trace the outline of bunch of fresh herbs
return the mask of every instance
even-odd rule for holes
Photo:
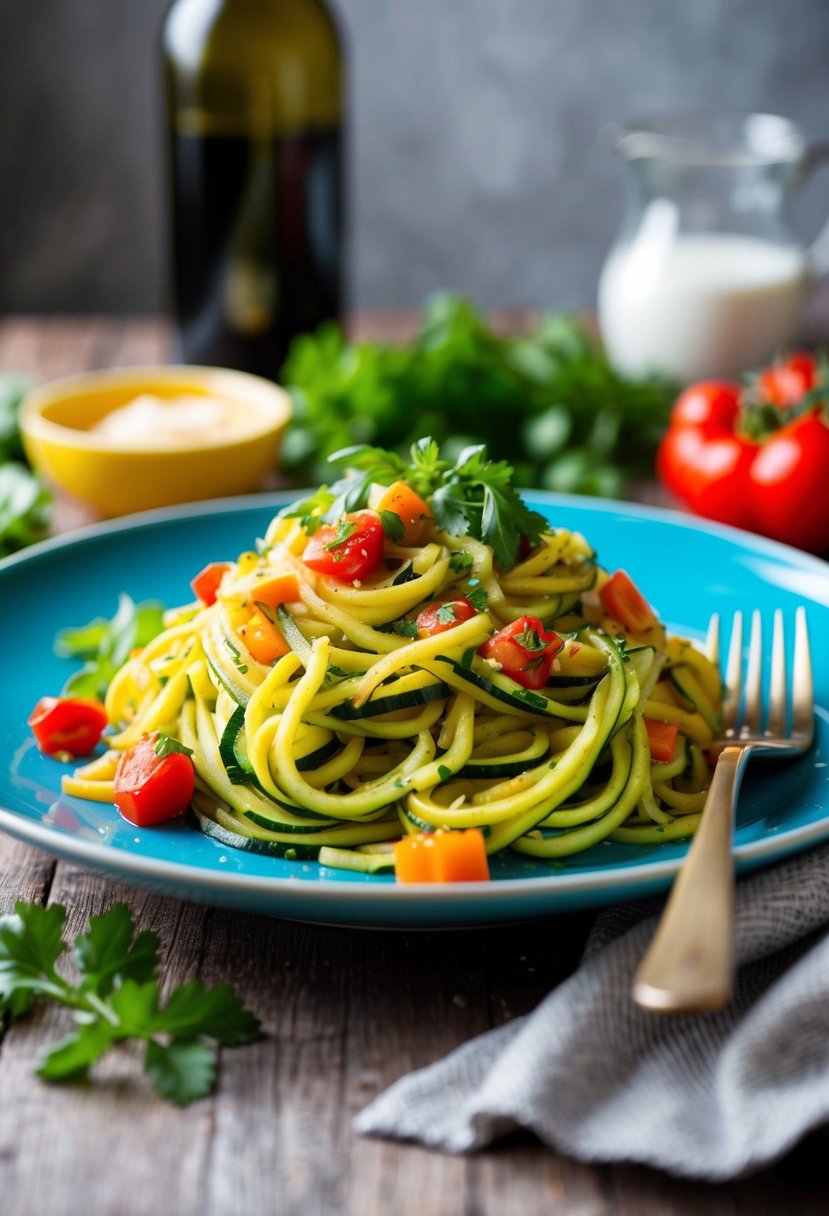
[[[0,557],[4,557],[46,536],[49,530],[51,511],[51,497],[39,477],[31,471],[26,461],[19,426],[19,406],[29,386],[24,378],[14,375],[0,376]]]
[[[518,486],[617,497],[630,479],[652,473],[655,450],[666,423],[677,386],[659,379],[628,380],[613,369],[587,326],[577,317],[561,314],[542,316],[531,331],[519,337],[499,337],[469,301],[455,295],[440,295],[426,307],[416,338],[409,344],[349,343],[335,325],[295,339],[281,376],[294,402],[294,415],[283,449],[283,472],[296,484],[316,484],[326,479],[325,458],[339,449],[362,443],[404,452],[422,435],[431,435],[451,458],[470,444],[483,443],[513,466]]]

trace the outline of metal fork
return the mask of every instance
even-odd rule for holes
[[[743,696],[743,620],[740,611],[734,617],[726,671],[723,736],[712,745],[719,750],[715,771],[696,834],[672,890],[654,938],[634,978],[633,997],[642,1007],[663,1012],[695,1012],[715,1010],[727,1004],[732,994],[734,972],[733,929],[734,883],[732,844],[736,800],[746,761],[755,753],[778,759],[806,752],[814,735],[812,667],[805,610],[801,606],[796,613],[790,695],[787,686],[783,614],[779,609],[774,613],[768,710],[763,727],[762,696],[762,623],[759,611],[753,613]],[[708,632],[708,656],[719,665],[719,616],[713,616]]]

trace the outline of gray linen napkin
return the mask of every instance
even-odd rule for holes
[[[744,1174],[780,1156],[812,1127],[829,1119],[829,845],[739,881],[737,891],[736,948],[739,967],[735,999],[726,1010],[714,1014],[668,1017],[639,1010],[630,997],[631,978],[655,930],[657,901],[611,908],[599,916],[578,971],[549,995],[534,1012],[476,1038],[438,1062],[399,1080],[361,1112],[354,1124],[359,1133],[420,1141],[424,1145],[455,1153],[478,1149],[517,1127],[529,1129],[555,1148],[584,1161],[640,1161],[683,1176],[720,1180]]]

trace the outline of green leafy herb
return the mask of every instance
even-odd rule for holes
[[[423,437],[411,446],[409,464],[395,454],[367,446],[351,447],[331,455],[330,463],[347,465],[351,473],[328,488],[324,486],[310,498],[292,506],[287,514],[301,519],[306,527],[325,521],[336,524],[347,524],[341,513],[345,502],[350,510],[366,505],[372,483],[389,484],[399,479],[405,481],[422,497],[428,499],[438,527],[455,537],[469,535],[490,545],[503,569],[510,569],[516,562],[522,537],[532,544],[536,544],[547,525],[543,516],[527,507],[511,483],[512,469],[507,462],[489,460],[484,445],[473,445],[462,450],[453,464],[441,455],[439,447],[431,437]]]
[[[561,314],[542,316],[531,330],[518,337],[499,337],[469,301],[454,295],[438,295],[426,306],[416,337],[404,347],[378,343],[349,343],[336,326],[329,325],[294,340],[281,376],[293,399],[294,413],[283,447],[283,470],[298,484],[317,484],[326,477],[325,457],[341,448],[363,443],[404,453],[421,434],[431,434],[452,457],[471,443],[485,443],[513,466],[517,485],[609,496],[621,495],[629,478],[651,474],[655,450],[677,390],[674,384],[657,378],[630,379],[614,371],[589,328],[577,317]]]
[[[137,934],[128,908],[117,903],[103,916],[91,916],[88,931],[76,937],[73,961],[78,978],[66,979],[56,965],[68,948],[63,936],[67,911],[60,905],[45,906],[18,902],[14,913],[0,918],[0,1012],[16,1017],[25,1013],[37,999],[49,999],[72,1010],[76,1029],[48,1050],[38,1070],[40,1076],[54,1082],[84,1077],[99,1058],[118,1043],[133,1038],[145,1043],[144,1069],[161,1096],[183,1106],[211,1092],[216,1077],[216,1044],[234,1046],[254,1041],[260,1034],[259,1022],[227,985],[207,989],[197,980],[176,987],[165,1000],[160,996],[158,976],[158,938],[148,931]]]
[[[379,512],[385,535],[396,544],[402,539],[405,531],[405,527],[401,518],[397,513],[386,510]]]
[[[415,620],[404,619],[393,622],[392,628],[394,632],[400,636],[411,639],[415,639],[419,636]]]
[[[48,533],[51,514],[51,497],[38,477],[21,464],[10,462],[0,466],[0,557],[6,556],[37,541],[44,539]]]
[[[477,579],[469,581],[466,591],[466,596],[472,604],[476,611],[480,613],[486,612],[488,608],[488,596],[486,590]]]
[[[336,532],[334,538],[323,547],[327,551],[332,551],[342,546],[353,535],[356,530],[356,524],[351,520],[344,518],[340,518],[337,522]]]
[[[192,750],[176,739],[160,732],[158,732],[157,738],[153,748],[154,753],[160,757],[165,757],[175,753],[181,753],[190,756],[193,754]]]
[[[452,552],[449,565],[453,572],[460,574],[468,572],[473,567],[473,560],[470,554],[463,551]]]
[[[19,423],[19,411],[22,400],[31,386],[25,378],[14,374],[0,376],[0,463],[8,461],[25,462],[25,457]]]
[[[436,610],[436,618],[438,623],[442,625],[451,625],[455,623],[457,618],[457,614],[455,604],[451,601],[440,604]]]
[[[62,691],[67,695],[103,698],[113,677],[134,649],[146,646],[164,627],[163,606],[154,600],[136,604],[128,595],[122,593],[119,597],[117,610],[112,619],[96,618],[85,625],[66,629],[58,634],[55,645],[58,656],[85,660],[83,666],[68,679]]]

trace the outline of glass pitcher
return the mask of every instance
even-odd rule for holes
[[[809,147],[799,127],[785,118],[764,114],[709,114],[677,113],[612,129],[611,145],[630,169],[631,205],[603,267],[598,292],[599,323],[608,354],[620,371],[632,375],[658,372],[686,382],[707,377],[733,377],[769,359],[796,339],[805,301],[815,277],[829,269],[829,224],[811,248],[804,247],[790,226],[788,212],[792,196],[816,161],[826,157],[825,147]]]

